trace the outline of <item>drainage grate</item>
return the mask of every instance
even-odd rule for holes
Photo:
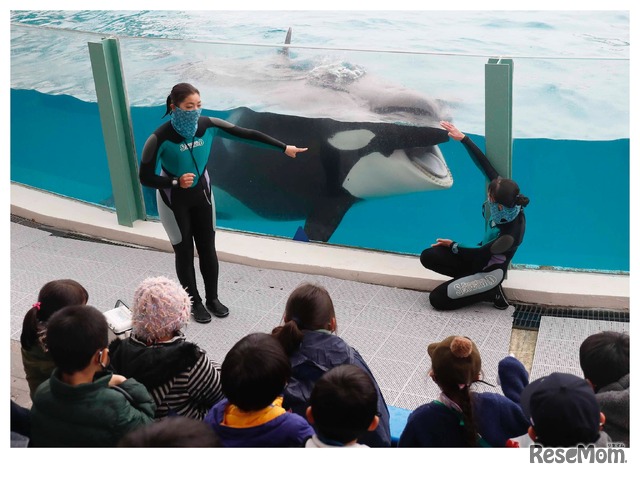
[[[520,305],[516,304],[513,316],[513,328],[528,330],[538,330],[542,316],[549,316],[593,320],[623,322],[629,322],[629,312],[624,312],[612,310],[567,308],[547,307],[536,305]]]

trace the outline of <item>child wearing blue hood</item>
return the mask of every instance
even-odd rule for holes
[[[435,244],[421,252],[420,261],[425,268],[453,278],[437,286],[429,295],[430,302],[433,307],[440,310],[452,310],[483,301],[491,301],[497,309],[506,309],[509,305],[501,285],[506,276],[506,271],[524,236],[526,223],[523,208],[528,205],[529,199],[520,193],[519,185],[512,180],[500,177],[485,155],[470,139],[449,122],[441,121],[441,125],[454,140],[462,142],[474,161],[489,181],[486,205],[490,212],[489,222],[483,241],[477,246],[465,246],[452,240],[438,238]]]

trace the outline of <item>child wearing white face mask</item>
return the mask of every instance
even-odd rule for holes
[[[109,366],[108,327],[105,316],[94,307],[83,305],[66,306],[55,313],[48,321],[46,345],[56,367],[50,378],[39,386],[34,396],[31,411],[31,446],[36,447],[114,447],[125,434],[139,427],[153,422],[156,406],[146,388],[134,379],[129,379],[105,370]]]

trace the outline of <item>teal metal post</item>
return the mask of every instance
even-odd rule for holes
[[[499,59],[491,58],[485,66],[485,124],[486,156],[501,176],[507,178],[512,178],[512,97],[513,75],[513,59]]]
[[[487,157],[502,178],[512,178],[512,97],[513,75],[513,59],[499,59],[491,58],[485,66],[485,138],[486,144],[485,149]],[[490,215],[487,207],[485,214],[486,219],[485,226],[489,227],[488,219]]]
[[[134,143],[133,131],[118,42],[117,38],[107,38],[99,42],[89,42],[88,45],[108,162],[118,224],[132,227],[135,220],[145,220],[146,216],[140,183],[138,177],[138,163]]]

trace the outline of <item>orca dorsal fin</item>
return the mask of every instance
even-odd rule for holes
[[[293,28],[289,27],[286,35],[284,43],[285,45],[289,45],[291,42],[292,29]],[[284,55],[289,56],[289,50],[287,47],[283,47],[280,51],[280,53]]]

